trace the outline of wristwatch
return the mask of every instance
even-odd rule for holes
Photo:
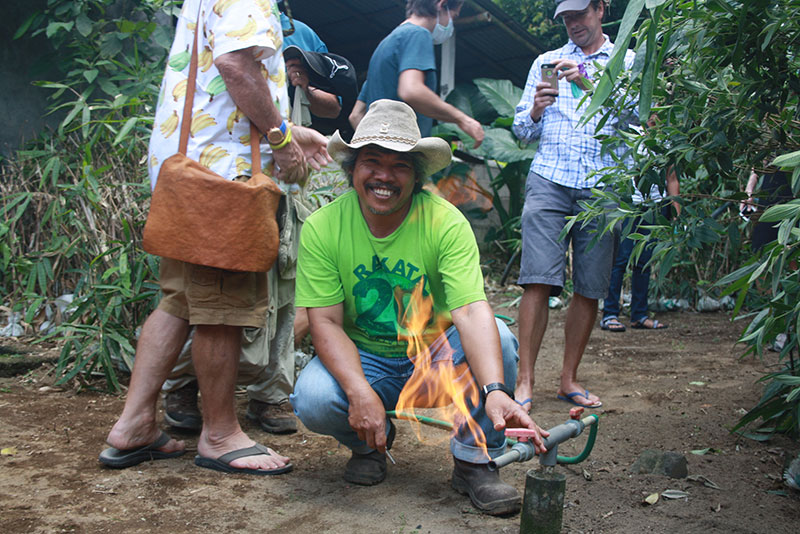
[[[500,390],[509,396],[514,401],[514,396],[513,391],[507,388],[504,384],[499,382],[495,382],[483,386],[481,389],[484,398],[485,400],[489,393],[496,390]]]
[[[269,130],[266,135],[267,140],[271,148],[274,150],[280,149],[291,141],[291,130],[289,124],[284,119],[278,127],[274,127]]]

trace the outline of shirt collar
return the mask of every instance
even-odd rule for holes
[[[572,53],[580,54],[588,58],[598,57],[604,55],[609,58],[613,49],[613,44],[607,35],[603,34],[604,38],[604,42],[597,51],[589,55],[584,54],[581,48],[570,39],[568,41],[566,48]]]

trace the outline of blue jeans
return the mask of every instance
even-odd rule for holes
[[[346,395],[336,380],[328,371],[318,357],[314,357],[297,378],[294,393],[289,397],[295,413],[309,430],[321,434],[333,436],[341,443],[357,453],[364,454],[373,451],[348,424],[349,403]],[[414,371],[413,362],[408,358],[387,358],[359,351],[363,370],[367,381],[383,402],[386,410],[394,410],[402,389]],[[456,327],[452,326],[432,343],[430,349],[433,365],[457,365],[467,362]],[[505,323],[496,319],[501,341],[505,385],[513,390],[516,380],[518,356],[518,342]],[[471,415],[485,433],[489,455],[495,457],[505,452],[506,439],[503,432],[494,431],[493,424],[484,411],[482,394],[477,405],[472,405],[467,401]],[[486,463],[490,460],[475,443],[474,438],[465,426],[459,429],[451,440],[451,451],[456,458],[473,463]]]
[[[632,269],[631,284],[632,288],[630,317],[632,322],[643,321],[648,315],[648,292],[651,269],[647,264],[652,256],[652,243],[648,243]],[[612,268],[609,289],[603,305],[603,319],[620,317],[620,297],[624,275],[635,243],[627,237],[619,244],[617,254]],[[645,235],[649,234],[649,230],[640,226],[638,218],[634,223],[632,231]]]

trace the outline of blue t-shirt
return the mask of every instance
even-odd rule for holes
[[[370,60],[367,77],[358,99],[365,102],[368,108],[371,103],[380,99],[389,99],[401,101],[397,91],[400,72],[411,69],[424,71],[425,85],[435,92],[437,83],[436,68],[432,35],[426,28],[409,23],[404,23],[397,27],[386,37],[381,42],[375,50]],[[417,113],[418,123],[422,136],[429,136],[433,125],[433,119]]]
[[[284,49],[288,46],[292,45],[296,46],[302,50],[317,52],[328,52],[328,48],[315,31],[306,24],[293,18],[292,22],[296,31],[292,34],[284,37]],[[291,28],[290,19],[284,13],[280,13],[280,19],[284,32]]]

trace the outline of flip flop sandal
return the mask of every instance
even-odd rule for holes
[[[557,394],[558,399],[572,404],[580,407],[592,409],[602,407],[603,403],[601,401],[597,401],[593,404],[583,404],[578,402],[573,399],[578,396],[585,398],[588,402],[590,393],[588,390],[584,390],[584,392],[575,392],[564,395]]]
[[[651,326],[648,326],[646,322],[649,318],[645,318],[644,320],[633,322],[631,324],[631,328],[636,329],[651,329],[655,330],[664,329],[668,328],[668,325],[663,324],[655,319],[651,319]]]
[[[102,451],[99,456],[99,461],[105,465],[112,468],[125,468],[134,466],[146,461],[174,458],[182,455],[187,451],[183,450],[171,452],[166,452],[158,450],[169,442],[171,438],[167,433],[162,431],[159,437],[153,442],[142,447],[127,449],[119,449],[110,447]]]
[[[530,406],[527,411],[529,414],[532,408],[532,398],[526,398],[528,399],[520,400],[515,400],[516,403],[523,407],[523,410],[526,404],[530,404]]]
[[[231,466],[230,462],[239,458],[250,456],[263,455],[271,456],[272,454],[266,446],[257,443],[253,446],[236,450],[225,454],[216,459],[205,457],[199,455],[195,456],[194,464],[198,466],[227,473],[240,473],[264,476],[265,475],[276,475],[290,472],[294,468],[291,463],[284,466],[272,469],[264,469],[242,468]]]
[[[601,322],[601,329],[604,330],[614,332],[622,332],[626,331],[625,325],[620,322],[617,317],[610,317],[608,318],[604,318]]]

